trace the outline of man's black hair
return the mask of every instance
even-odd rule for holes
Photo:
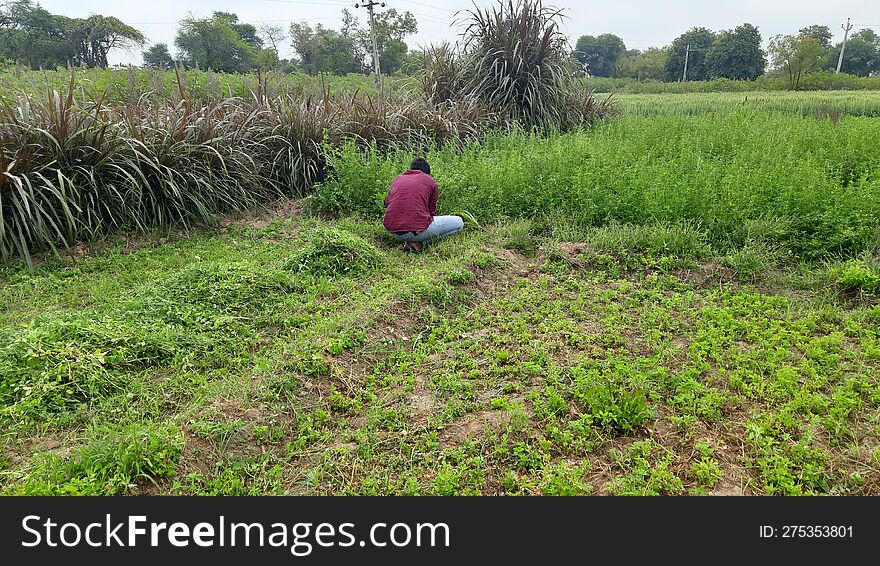
[[[423,172],[429,175],[431,174],[431,170],[430,166],[428,162],[425,158],[421,157],[417,157],[410,163],[410,170],[418,170]]]

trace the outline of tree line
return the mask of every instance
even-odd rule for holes
[[[572,56],[586,74],[593,76],[627,78],[672,82],[682,80],[707,80],[717,78],[736,80],[753,80],[765,73],[769,62],[781,74],[789,78],[793,87],[797,89],[804,74],[818,70],[835,70],[843,42],[832,45],[831,40],[833,36],[828,26],[814,25],[801,29],[797,35],[778,35],[772,38],[767,53],[761,48],[762,38],[757,27],[745,22],[734,29],[717,32],[701,27],[695,27],[676,38],[669,47],[642,49],[627,49],[623,39],[613,34],[584,35],[577,40]],[[841,71],[852,75],[867,76],[880,73],[880,37],[871,29],[865,28],[852,35],[847,42]]]
[[[84,19],[73,18],[52,14],[30,0],[15,0],[3,3],[0,9],[0,61],[9,60],[35,68],[54,68],[71,64],[92,67],[108,67],[108,53],[115,48],[127,48],[145,42],[145,37],[141,32],[113,17],[94,15]]]
[[[341,29],[337,30],[301,22],[292,23],[289,28],[273,25],[256,26],[241,21],[235,13],[217,11],[207,18],[189,16],[180,22],[174,42],[175,55],[166,43],[154,43],[142,52],[145,67],[169,69],[179,66],[230,73],[247,73],[262,68],[315,74],[322,72],[337,74],[368,73],[372,67],[372,40],[369,33],[349,10],[343,9]],[[11,0],[0,4],[0,61],[11,61],[34,68],[53,68],[70,65],[93,67],[108,67],[107,55],[111,49],[145,46],[146,38],[140,31],[112,17],[95,16],[85,19],[75,19],[50,13],[32,0]],[[376,14],[374,22],[381,69],[391,73],[400,69],[409,55],[405,37],[417,33],[417,21],[411,13],[389,9]],[[281,59],[279,52],[288,39],[296,56],[290,60]]]
[[[614,34],[584,35],[577,39],[571,61],[587,75],[662,81],[696,81],[713,79],[752,80],[766,73],[769,63],[776,72],[788,78],[795,89],[805,74],[822,69],[836,69],[842,43],[832,44],[829,26],[814,25],[801,29],[797,35],[780,35],[772,38],[767,53],[761,48],[762,38],[757,26],[745,23],[733,29],[716,32],[703,27],[693,27],[662,48],[627,49],[623,39]],[[151,45],[142,52],[145,67],[167,69],[178,66],[230,73],[245,73],[260,69],[338,74],[368,73],[372,67],[372,41],[369,32],[347,8],[343,10],[340,29],[294,21],[289,27],[265,24],[259,27],[239,20],[235,13],[218,11],[203,19],[191,15],[180,22],[174,42],[175,54],[165,42]],[[11,0],[0,3],[0,61],[10,61],[36,68],[67,66],[107,67],[109,50],[147,45],[143,33],[113,17],[97,15],[82,19],[52,14],[32,0]],[[418,32],[417,20],[412,13],[389,9],[376,13],[375,26],[380,65],[384,72],[393,73],[407,66],[417,67],[423,53],[410,51],[404,39]],[[880,73],[880,38],[872,29],[863,29],[849,37],[841,71],[861,77]],[[279,54],[286,41],[295,54],[291,59],[282,59]]]

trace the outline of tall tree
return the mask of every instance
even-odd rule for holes
[[[298,65],[301,70],[309,74],[315,74],[326,72],[338,75],[343,75],[349,73],[366,73],[366,68],[364,64],[365,53],[358,38],[353,35],[350,29],[344,29],[340,31],[324,28],[320,23],[313,28],[307,23],[303,22],[296,22],[291,24],[290,33],[293,47],[298,57]]]
[[[868,76],[874,73],[880,73],[880,38],[871,28],[865,28],[852,35],[846,45],[841,68],[842,72],[859,76]],[[828,50],[827,56],[823,59],[822,68],[835,68],[840,54],[842,43],[838,44]]]
[[[84,20],[75,19],[70,21],[67,34],[73,49],[73,63],[92,67],[108,67],[108,53],[115,48],[130,48],[135,45],[143,45],[146,39],[144,35],[134,28],[125,24],[117,18],[94,15]]]
[[[72,53],[66,38],[69,22],[68,18],[54,15],[30,0],[13,0],[2,5],[0,12],[0,59],[15,61],[33,68],[41,67],[52,68],[65,65],[72,60]]]
[[[166,43],[158,43],[151,46],[147,51],[143,51],[142,55],[145,67],[164,70],[174,69],[174,62]]]
[[[609,77],[613,76],[619,59],[627,51],[623,39],[615,35],[606,33],[598,36],[586,35],[580,37],[575,44],[574,58],[583,65],[586,72],[594,76]]]
[[[279,52],[279,46],[287,37],[283,27],[279,25],[264,24],[259,28],[259,32],[264,39],[264,43],[268,43],[270,49],[274,50],[277,55]]]
[[[383,73],[393,73],[400,69],[406,58],[408,47],[404,40],[406,36],[414,34],[418,32],[417,22],[414,16],[409,11],[399,15],[395,9],[389,9],[374,16],[374,27],[376,35],[380,64],[380,68]],[[358,30],[364,52],[372,53],[372,40],[368,30]],[[353,26],[357,26],[356,19]]]
[[[108,53],[115,48],[129,48],[143,43],[145,39],[142,33],[115,18],[95,15],[85,19],[76,19],[52,14],[30,0],[14,0],[4,3],[0,11],[0,59],[10,59],[32,67],[54,67],[68,64],[83,65],[91,67],[108,67]]]
[[[823,53],[823,47],[817,38],[807,35],[777,35],[771,41],[769,50],[774,66],[788,76],[790,87],[794,89],[799,89],[803,75],[817,68]]]
[[[300,68],[310,74],[329,72],[335,74],[358,73],[367,73],[372,67],[372,38],[369,31],[360,26],[357,19],[348,9],[343,9],[342,27],[338,31],[326,28],[319,24],[313,28],[306,23],[295,23],[291,25],[292,46],[297,54]],[[408,48],[404,40],[405,36],[417,33],[417,22],[410,12],[399,14],[394,8],[375,15],[374,25],[381,70],[385,73],[393,73],[400,69],[406,59]]]
[[[241,40],[257,48],[262,48],[263,44],[263,40],[258,35],[257,29],[254,25],[245,23],[240,23],[237,15],[233,13],[220,11],[213,12],[213,19],[226,22],[231,28],[235,30]]]
[[[819,42],[822,47],[829,47],[833,36],[828,26],[824,25],[813,25],[806,27],[799,30],[799,35],[805,37],[813,37]]]
[[[705,65],[710,78],[721,77],[736,80],[753,80],[764,73],[767,62],[761,46],[761,36],[757,28],[750,24],[746,23],[730,31],[724,31],[720,32],[706,55]]]
[[[666,73],[666,66],[670,51],[666,48],[650,48],[644,51],[633,50],[620,58],[615,72],[615,76],[622,77],[634,78],[642,81],[647,80],[655,80],[660,81],[664,80]]]
[[[666,66],[666,79],[671,82],[681,80],[684,72],[685,60],[687,58],[687,80],[705,80],[710,77],[705,63],[706,55],[714,43],[716,36],[710,29],[695,27],[675,39],[672,44]]]
[[[179,51],[181,62],[187,66],[231,73],[244,73],[254,68],[259,64],[260,52],[257,42],[249,37],[250,29],[244,27],[245,39],[241,34],[242,28],[238,26],[237,16],[223,12],[217,12],[209,19],[195,19],[192,15],[183,21],[178,31],[175,44]]]

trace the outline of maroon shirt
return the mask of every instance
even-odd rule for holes
[[[420,232],[424,230],[432,223],[438,198],[438,185],[432,177],[419,170],[408,170],[396,178],[392,183],[385,201],[386,211],[384,219],[384,226],[390,232]]]

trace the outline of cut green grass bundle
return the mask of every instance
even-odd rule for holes
[[[382,261],[382,256],[376,247],[362,238],[342,229],[318,228],[308,239],[306,246],[287,261],[283,266],[287,269],[296,272],[319,276],[352,275],[362,274],[376,268]]]
[[[134,326],[127,318],[109,315],[101,317],[72,314],[38,319],[27,327],[0,335],[0,415],[13,419],[38,419],[47,414],[72,410],[81,404],[87,404],[99,396],[120,391],[124,387],[131,373],[168,362],[188,347],[186,340],[167,326],[147,321]]]
[[[684,221],[676,224],[662,223],[642,225],[613,223],[593,229],[585,234],[584,241],[592,246],[596,251],[624,256],[640,254],[646,254],[650,256],[669,256],[682,259],[701,259],[707,257],[711,252],[706,231],[693,222]]]

